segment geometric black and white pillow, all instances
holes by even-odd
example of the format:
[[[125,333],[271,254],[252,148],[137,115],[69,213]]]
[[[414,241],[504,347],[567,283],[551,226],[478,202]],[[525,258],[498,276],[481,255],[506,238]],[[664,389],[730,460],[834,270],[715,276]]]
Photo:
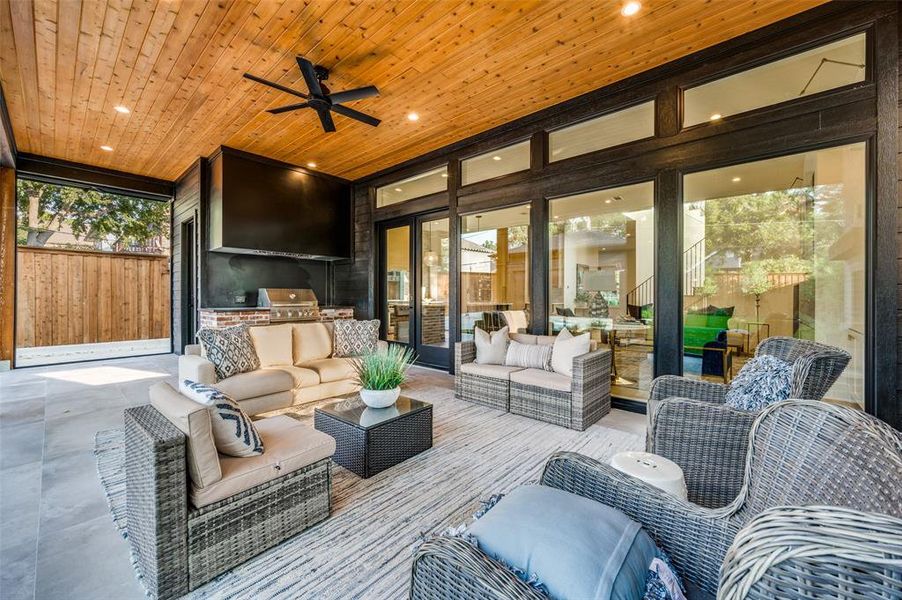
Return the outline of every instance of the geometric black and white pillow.
[[[356,357],[375,352],[377,348],[380,320],[359,321],[355,320],[336,320],[334,324],[333,347],[333,357]]]
[[[255,370],[259,368],[260,362],[247,327],[243,324],[221,328],[203,328],[197,333],[197,337],[201,343],[206,357],[213,365],[218,381],[238,374]]]
[[[197,402],[208,406],[210,411],[213,437],[216,448],[222,454],[238,457],[249,457],[263,454],[264,450],[263,443],[253,423],[237,402],[217,389],[207,385],[194,382],[186,379],[182,388],[188,397]]]

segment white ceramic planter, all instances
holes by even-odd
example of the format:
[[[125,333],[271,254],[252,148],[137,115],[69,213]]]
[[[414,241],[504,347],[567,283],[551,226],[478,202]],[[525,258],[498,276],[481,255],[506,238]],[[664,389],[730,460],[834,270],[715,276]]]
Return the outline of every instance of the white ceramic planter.
[[[394,404],[400,395],[400,387],[388,390],[373,390],[361,389],[359,393],[362,400],[369,408],[385,408]]]

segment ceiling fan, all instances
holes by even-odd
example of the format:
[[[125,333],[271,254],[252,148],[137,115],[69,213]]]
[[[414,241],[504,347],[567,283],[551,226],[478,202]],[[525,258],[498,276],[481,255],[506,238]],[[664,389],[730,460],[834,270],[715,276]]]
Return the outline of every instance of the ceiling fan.
[[[304,57],[298,55],[296,58],[309,92],[303,93],[248,73],[243,74],[245,78],[302,98],[307,101],[267,110],[270,114],[279,114],[305,108],[311,108],[317,112],[323,128],[327,133],[336,131],[331,111],[375,127],[379,125],[380,120],[369,115],[343,105],[344,103],[376,96],[380,93],[375,86],[367,86],[350,90],[332,93],[323,82],[329,78],[329,70],[319,65],[315,65]]]

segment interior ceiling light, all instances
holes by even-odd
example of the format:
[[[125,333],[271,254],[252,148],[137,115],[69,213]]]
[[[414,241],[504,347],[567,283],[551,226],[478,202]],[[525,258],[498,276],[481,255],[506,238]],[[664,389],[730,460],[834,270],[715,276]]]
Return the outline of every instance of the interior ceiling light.
[[[443,173],[442,172],[441,177],[446,178],[448,177],[448,174],[447,173]]]
[[[630,1],[623,5],[621,9],[621,14],[624,16],[632,16],[638,13],[641,7],[640,3],[636,1]]]
[[[398,187],[394,188],[394,191],[398,192],[402,192],[403,191],[402,188]]]
[[[739,182],[741,181],[741,177],[740,177],[737,176],[732,178],[732,182]]]
[[[493,155],[493,160],[498,161],[502,160],[502,158],[500,156],[496,155],[494,157]]]
[[[307,165],[310,168],[316,168],[317,164],[314,162],[308,162]]]
[[[99,149],[109,152],[113,151],[113,149],[111,146],[107,145],[103,145],[99,147],[101,148]]]
[[[605,202],[606,204],[610,204],[612,201],[612,199],[610,198],[606,199]]]
[[[122,114],[128,114],[130,113],[130,109],[122,105],[118,105],[114,107],[115,108],[113,109]]]
[[[418,113],[414,112],[410,112],[412,113],[408,113],[407,118],[408,120],[413,122],[418,121],[420,117],[419,117]]]
[[[717,121],[721,119],[722,117],[723,116],[719,113],[714,113],[710,116],[710,120],[713,121]]]

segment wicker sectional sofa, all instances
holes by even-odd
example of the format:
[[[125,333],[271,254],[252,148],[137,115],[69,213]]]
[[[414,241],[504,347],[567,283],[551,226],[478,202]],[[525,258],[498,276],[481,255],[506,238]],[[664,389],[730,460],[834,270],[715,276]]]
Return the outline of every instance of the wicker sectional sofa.
[[[581,431],[602,418],[610,411],[610,381],[611,357],[609,349],[596,349],[575,358],[573,364],[573,377],[536,369],[525,369],[501,365],[484,365],[475,363],[476,347],[472,340],[455,343],[455,396],[463,400]],[[552,345],[556,337],[514,333],[509,338],[520,343]]]
[[[282,415],[255,422],[266,449],[262,455],[246,458],[218,456],[210,431],[210,417],[207,408],[186,398],[166,383],[158,383],[150,389],[151,404],[125,410],[125,468],[127,537],[139,572],[150,597],[164,599],[181,597],[221,574],[329,517],[331,506],[331,457],[335,451],[335,439]]]
[[[179,382],[186,380],[212,385],[238,402],[246,413],[253,415],[356,392],[360,389],[350,359],[333,357],[333,324],[329,322],[304,322],[254,327],[249,328],[261,365],[259,369],[218,380],[212,363],[202,356],[201,345],[188,345],[179,360]],[[379,341],[377,346],[383,351],[387,346],[387,342]]]

